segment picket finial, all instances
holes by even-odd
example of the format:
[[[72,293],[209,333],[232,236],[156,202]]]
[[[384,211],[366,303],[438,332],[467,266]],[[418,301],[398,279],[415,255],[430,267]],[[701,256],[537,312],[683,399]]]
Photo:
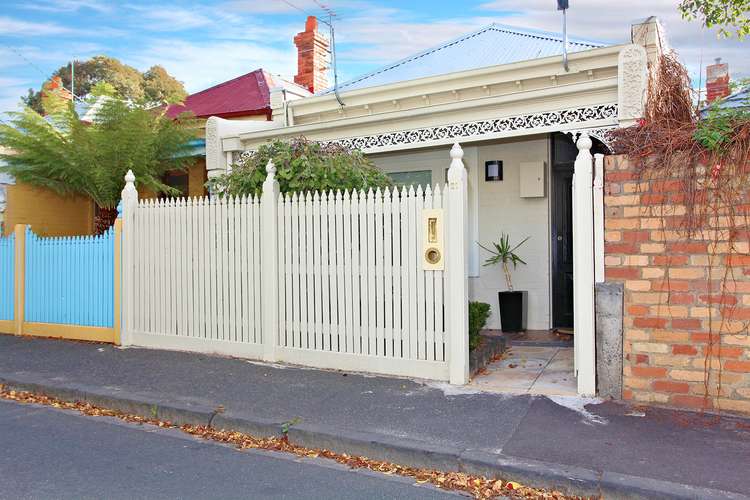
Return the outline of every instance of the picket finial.
[[[275,175],[277,171],[275,164],[273,162],[270,158],[266,166],[266,168],[267,176],[266,181],[272,181],[275,179]]]
[[[457,187],[462,183],[465,178],[466,174],[462,158],[463,160],[464,153],[459,143],[454,143],[454,144],[450,151],[451,163],[448,172],[448,182],[450,187]]]
[[[129,169],[124,177],[125,185],[121,193],[121,198],[122,206],[119,212],[124,213],[135,208],[138,202],[138,193],[134,183],[136,179],[132,171]]]
[[[134,184],[135,180],[135,176],[132,171],[133,170],[128,170],[124,178],[125,182],[125,186],[122,192],[122,198],[125,199],[126,197],[126,193],[129,194],[135,192],[137,192]]]
[[[587,151],[591,149],[592,145],[592,141],[588,133],[584,131],[579,136],[576,142],[576,145],[579,151],[583,150]]]
[[[276,172],[277,170],[275,165],[270,158],[266,166],[267,177],[263,183],[263,193],[268,193],[274,196],[278,195],[279,187],[278,181],[276,179]]]
[[[464,154],[464,153],[459,143],[455,142],[457,143],[454,143],[450,151],[450,155],[451,159],[457,159],[461,160],[463,158]]]

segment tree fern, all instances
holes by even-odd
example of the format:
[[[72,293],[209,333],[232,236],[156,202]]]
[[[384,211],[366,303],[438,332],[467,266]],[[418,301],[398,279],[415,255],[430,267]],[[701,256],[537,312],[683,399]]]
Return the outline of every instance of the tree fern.
[[[29,108],[17,113],[9,113],[10,124],[0,124],[0,144],[11,151],[0,155],[5,165],[0,165],[0,171],[7,172],[21,182],[50,189],[60,194],[83,194],[91,198],[100,208],[110,212],[117,206],[124,183],[123,179],[128,169],[132,169],[139,184],[154,192],[177,193],[160,180],[167,171],[183,170],[194,160],[188,156],[190,149],[188,143],[194,136],[193,122],[189,119],[173,121],[166,117],[163,112],[130,105],[120,100],[108,99],[99,110],[92,124],[81,122],[72,105],[60,113],[44,118]]]

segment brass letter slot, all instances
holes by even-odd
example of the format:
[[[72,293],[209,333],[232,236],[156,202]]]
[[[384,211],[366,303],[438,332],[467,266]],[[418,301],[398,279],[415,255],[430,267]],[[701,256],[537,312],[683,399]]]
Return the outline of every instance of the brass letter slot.
[[[422,226],[421,233],[422,253],[423,257],[422,266],[424,270],[438,271],[444,269],[444,230],[443,221],[444,213],[442,208],[427,208],[422,210]]]
[[[428,243],[437,243],[437,217],[428,217]],[[439,260],[439,251],[437,259]]]

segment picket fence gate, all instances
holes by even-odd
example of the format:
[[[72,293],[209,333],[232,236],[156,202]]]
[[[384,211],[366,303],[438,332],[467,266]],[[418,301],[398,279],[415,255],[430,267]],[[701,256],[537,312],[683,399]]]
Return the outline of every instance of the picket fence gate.
[[[141,200],[134,213],[131,233],[135,250],[133,257],[133,287],[136,292],[133,304],[133,321],[129,339],[136,345],[161,348],[192,350],[250,357],[262,356],[260,312],[260,228],[259,203],[256,197],[226,197],[209,199],[203,197],[186,200]]]
[[[468,297],[466,267],[466,178],[461,149],[455,144],[446,187],[280,194],[273,163],[269,162],[261,196],[139,201],[132,173],[128,173],[123,194],[123,345],[209,352],[317,367],[446,380],[460,384],[468,381]],[[442,209],[445,223],[444,269],[428,270],[423,264],[423,209]]]
[[[31,323],[63,324],[96,327],[112,328],[114,324],[114,227],[102,235],[67,237],[39,237],[29,227],[26,232],[25,247],[25,321]]]

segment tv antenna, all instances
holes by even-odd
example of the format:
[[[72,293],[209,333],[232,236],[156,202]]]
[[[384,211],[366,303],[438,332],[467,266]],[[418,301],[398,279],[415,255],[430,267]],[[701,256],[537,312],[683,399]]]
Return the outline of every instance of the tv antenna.
[[[331,60],[331,65],[333,70],[334,82],[334,94],[339,105],[343,107],[345,105],[340,96],[338,90],[338,80],[336,56],[336,45],[335,40],[334,19],[338,17],[334,10],[317,0],[313,0],[316,5],[326,13],[328,17],[328,21],[320,20],[329,27],[330,48]]]
[[[566,11],[569,7],[569,0],[557,0],[557,10],[562,10],[563,16],[562,15],[563,23],[563,61],[564,69],[567,73],[569,71],[568,60],[567,46],[568,46],[567,34]]]

